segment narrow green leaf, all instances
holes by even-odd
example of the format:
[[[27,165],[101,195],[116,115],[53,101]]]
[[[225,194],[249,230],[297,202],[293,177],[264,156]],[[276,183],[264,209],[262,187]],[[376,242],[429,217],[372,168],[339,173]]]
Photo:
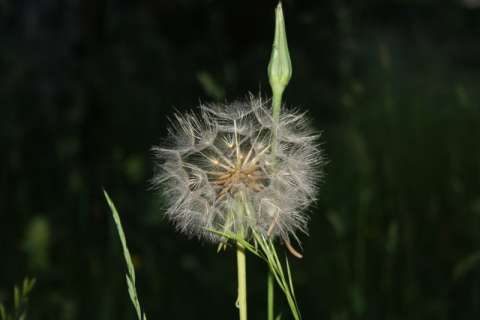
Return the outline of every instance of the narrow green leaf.
[[[31,278],[25,278],[23,282],[22,292],[23,296],[25,296],[29,294],[33,288],[36,282],[36,280],[35,278],[29,279]]]
[[[21,299],[20,295],[20,291],[16,285],[14,288],[14,308],[15,310],[19,308],[20,304],[20,299]]]
[[[127,265],[128,271],[133,283],[135,284],[135,273],[130,253],[127,247],[125,235],[122,227],[120,218],[117,210],[114,204],[105,190],[104,191],[104,195],[109,206],[111,210],[113,217],[122,246],[123,250],[124,257]]]
[[[276,251],[276,249],[272,241],[270,239],[269,244],[270,249],[272,252],[273,256],[275,260],[275,262],[279,269],[279,273],[283,279],[284,277],[285,279],[283,269],[282,267]],[[286,284],[286,281],[285,282]]]
[[[287,270],[287,274],[289,282],[290,290],[295,301],[296,303],[296,299],[294,291],[293,282],[292,278],[291,271],[289,264],[288,258],[286,256],[285,258]]]
[[[135,277],[135,270],[132,262],[130,253],[128,249],[126,239],[118,212],[113,202],[110,198],[106,191],[104,189],[104,195],[109,206],[111,211],[122,246],[124,258],[127,266],[127,270],[126,279],[129,296],[132,303],[134,307],[138,320],[145,320],[146,318],[144,313],[142,318],[142,312],[136,288]]]
[[[129,295],[137,315],[137,319],[141,319],[141,312],[139,303],[138,298],[136,292],[136,290],[131,278],[127,275],[126,274],[126,279],[128,290]]]

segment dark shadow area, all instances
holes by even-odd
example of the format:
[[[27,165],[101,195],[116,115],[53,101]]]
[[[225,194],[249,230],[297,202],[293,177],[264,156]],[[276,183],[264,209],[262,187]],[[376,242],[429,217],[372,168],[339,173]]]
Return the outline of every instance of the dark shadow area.
[[[0,0],[0,301],[10,300],[12,286],[28,275],[38,279],[31,296],[29,319],[135,319],[126,288],[122,252],[101,188],[107,189],[120,211],[137,271],[139,292],[149,319],[235,319],[236,282],[234,251],[216,254],[216,247],[183,237],[164,218],[161,197],[148,189],[153,168],[150,147],[167,135],[168,115],[211,101],[232,101],[246,97],[249,92],[269,97],[266,67],[271,53],[274,1],[108,0]],[[283,1],[294,74],[286,93],[286,104],[308,111],[323,134],[323,145],[329,161],[317,204],[310,209],[309,236],[302,236],[304,260],[292,260],[300,308],[305,319],[479,319],[480,311],[480,0],[438,1],[296,1]],[[266,319],[266,266],[248,257],[250,319]],[[277,297],[287,320],[288,308],[278,292]]]

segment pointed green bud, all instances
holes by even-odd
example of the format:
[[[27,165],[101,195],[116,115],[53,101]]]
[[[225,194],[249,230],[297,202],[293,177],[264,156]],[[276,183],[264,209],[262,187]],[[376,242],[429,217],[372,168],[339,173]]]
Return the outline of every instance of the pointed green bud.
[[[273,96],[277,96],[281,97],[285,88],[290,80],[292,73],[292,67],[288,47],[283,12],[281,3],[280,1],[275,10],[275,32],[273,46],[270,61],[268,67],[268,73],[270,85],[272,89]]]

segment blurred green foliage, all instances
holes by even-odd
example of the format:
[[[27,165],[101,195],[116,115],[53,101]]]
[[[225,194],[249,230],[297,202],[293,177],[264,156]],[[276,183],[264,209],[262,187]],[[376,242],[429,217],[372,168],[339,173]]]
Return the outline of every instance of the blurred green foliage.
[[[43,217],[32,217],[26,227],[25,236],[23,245],[28,261],[29,269],[34,270],[34,271],[47,269],[49,265],[48,256],[51,230],[47,220]]]
[[[27,306],[29,298],[29,295],[35,284],[35,279],[24,278],[23,282],[21,287],[15,286],[13,292],[13,309],[9,312],[3,303],[0,303],[0,320],[27,320]]]
[[[151,319],[198,319],[235,317],[235,269],[232,252],[217,254],[215,248],[184,238],[162,219],[162,201],[147,186],[153,170],[149,149],[166,135],[167,116],[175,110],[183,111],[210,100],[229,101],[246,96],[248,90],[268,95],[267,64],[271,48],[274,2],[258,1],[231,2],[206,0],[156,1],[4,0],[0,2],[0,224],[0,297],[4,297],[15,280],[32,273],[38,279],[28,319],[132,319],[136,316],[129,305],[117,236],[101,192],[106,187],[121,211],[144,308]],[[304,259],[293,264],[297,298],[305,319],[477,319],[480,315],[480,147],[480,63],[480,13],[473,0],[439,2],[435,1],[289,1],[283,2],[294,74],[286,93],[286,103],[308,111],[323,134],[324,147],[330,161],[317,205],[311,209],[310,237],[303,237]],[[249,258],[250,312],[251,319],[266,318],[265,266]]]

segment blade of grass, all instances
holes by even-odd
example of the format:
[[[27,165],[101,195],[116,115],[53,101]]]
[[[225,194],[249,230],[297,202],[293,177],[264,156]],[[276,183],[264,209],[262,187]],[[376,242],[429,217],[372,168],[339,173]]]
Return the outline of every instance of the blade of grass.
[[[293,283],[291,274],[291,270],[289,264],[288,259],[289,258],[285,257],[285,262],[287,269],[287,274],[289,282],[290,289],[292,293],[293,298],[295,298],[295,295],[293,289]]]
[[[118,212],[113,202],[105,190],[104,191],[104,195],[112,214],[120,240],[122,245],[123,253],[127,268],[126,280],[130,299],[135,309],[138,320],[147,320],[145,313],[142,314],[142,309],[138,298],[138,294],[136,288],[135,272],[129,249],[128,250],[126,239]]]
[[[287,269],[287,273],[290,289],[291,294],[294,302],[297,309],[298,311],[298,306],[295,294],[293,285],[293,281],[290,267],[287,256],[286,258],[285,256],[285,262]]]

